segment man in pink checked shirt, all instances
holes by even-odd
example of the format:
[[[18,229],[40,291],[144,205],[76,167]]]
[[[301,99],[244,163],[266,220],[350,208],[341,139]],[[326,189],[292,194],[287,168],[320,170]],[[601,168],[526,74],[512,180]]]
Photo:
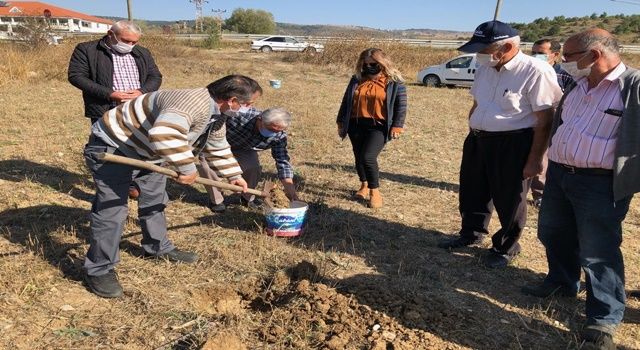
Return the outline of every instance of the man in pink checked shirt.
[[[575,297],[579,289],[581,267],[586,277],[586,322],[581,332],[582,349],[615,349],[613,338],[616,328],[622,321],[625,307],[624,264],[620,247],[622,240],[622,224],[634,194],[640,191],[640,72],[622,63],[616,38],[607,31],[600,29],[591,29],[573,36],[565,41],[562,68],[574,77],[575,83],[567,88],[554,117],[549,150],[549,168],[539,216],[538,235],[546,250],[549,272],[541,284],[525,286],[522,290],[525,294],[546,298],[552,295]]]
[[[149,50],[139,45],[138,42],[142,35],[141,29],[131,21],[118,21],[113,24],[106,36],[100,39],[81,43],[77,45],[70,60],[68,72],[68,79],[70,83],[82,91],[85,108],[85,116],[90,118],[92,124],[102,117],[105,112],[121,103],[131,100],[145,93],[152,92],[158,90],[162,81],[162,76]],[[129,190],[129,198],[136,199],[139,195],[139,187],[133,180]]]

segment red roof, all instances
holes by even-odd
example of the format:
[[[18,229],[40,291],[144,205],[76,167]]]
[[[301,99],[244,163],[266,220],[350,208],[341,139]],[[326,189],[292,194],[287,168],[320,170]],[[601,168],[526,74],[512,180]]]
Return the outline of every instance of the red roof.
[[[64,18],[79,19],[92,22],[108,24],[112,24],[114,21],[93,16],[88,15],[41,2],[31,1],[3,1],[8,6],[0,6],[0,16],[23,17],[28,17],[35,16],[42,17],[47,9],[50,13],[52,18]],[[13,8],[15,12],[10,12]],[[17,8],[19,12],[15,10]]]

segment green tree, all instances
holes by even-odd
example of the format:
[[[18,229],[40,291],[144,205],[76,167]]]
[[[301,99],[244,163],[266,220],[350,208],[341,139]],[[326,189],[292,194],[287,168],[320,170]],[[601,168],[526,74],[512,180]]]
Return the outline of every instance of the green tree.
[[[204,30],[207,35],[207,37],[203,40],[202,47],[209,49],[215,49],[220,48],[221,44],[221,29],[222,23],[221,19],[213,17],[203,17],[203,24]]]
[[[262,10],[238,8],[234,10],[232,14],[225,22],[225,29],[231,30],[239,33],[254,34],[270,34],[275,32],[276,26],[273,15],[266,11]]]

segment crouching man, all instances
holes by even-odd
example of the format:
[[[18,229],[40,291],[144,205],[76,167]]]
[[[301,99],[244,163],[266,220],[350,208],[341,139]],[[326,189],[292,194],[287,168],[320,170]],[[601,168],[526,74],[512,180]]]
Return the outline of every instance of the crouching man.
[[[238,118],[228,119],[226,123],[226,135],[232,151],[242,170],[249,187],[253,188],[258,184],[261,174],[261,167],[258,155],[259,151],[270,149],[275,162],[279,178],[289,199],[296,200],[297,196],[293,179],[293,170],[287,148],[287,129],[291,123],[291,115],[284,108],[272,108],[261,112],[255,109],[248,109],[240,112]],[[219,190],[213,187],[207,186],[206,188],[210,198],[209,207],[213,212],[224,212],[226,208],[223,195]],[[204,153],[199,160],[199,168],[200,176],[214,180],[220,179],[208,165],[210,161]],[[258,206],[254,196],[246,193],[241,196],[241,203],[246,206],[254,208]]]
[[[128,192],[134,168],[130,166],[99,161],[95,154],[103,152],[140,159],[156,163],[167,163],[175,168],[179,175],[177,182],[184,184],[192,184],[197,176],[195,161],[197,153],[205,155],[211,168],[221,177],[246,190],[247,184],[241,176],[242,172],[232,154],[224,133],[215,132],[223,127],[226,119],[236,117],[240,109],[249,107],[262,93],[261,87],[253,79],[239,75],[230,75],[214,82],[203,88],[180,90],[162,90],[142,95],[106,112],[92,127],[92,133],[84,152],[86,162],[93,175],[96,191],[91,210],[90,244],[84,263],[87,285],[92,292],[102,297],[121,297],[123,291],[113,268],[119,261],[119,243],[128,213]],[[140,195],[138,199],[138,216],[143,236],[141,243],[145,256],[165,259],[174,262],[194,263],[198,258],[196,254],[177,249],[167,237],[167,226],[164,211],[168,198],[165,190],[166,176],[147,171],[140,171],[135,179],[140,188]]]

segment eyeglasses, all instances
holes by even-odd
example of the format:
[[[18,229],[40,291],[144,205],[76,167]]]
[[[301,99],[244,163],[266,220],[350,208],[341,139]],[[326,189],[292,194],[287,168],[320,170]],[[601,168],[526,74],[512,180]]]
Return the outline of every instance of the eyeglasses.
[[[562,56],[562,60],[565,61],[570,57],[573,56],[580,54],[583,54],[589,51],[587,50],[583,50],[585,51],[580,51],[569,53],[564,53]]]

